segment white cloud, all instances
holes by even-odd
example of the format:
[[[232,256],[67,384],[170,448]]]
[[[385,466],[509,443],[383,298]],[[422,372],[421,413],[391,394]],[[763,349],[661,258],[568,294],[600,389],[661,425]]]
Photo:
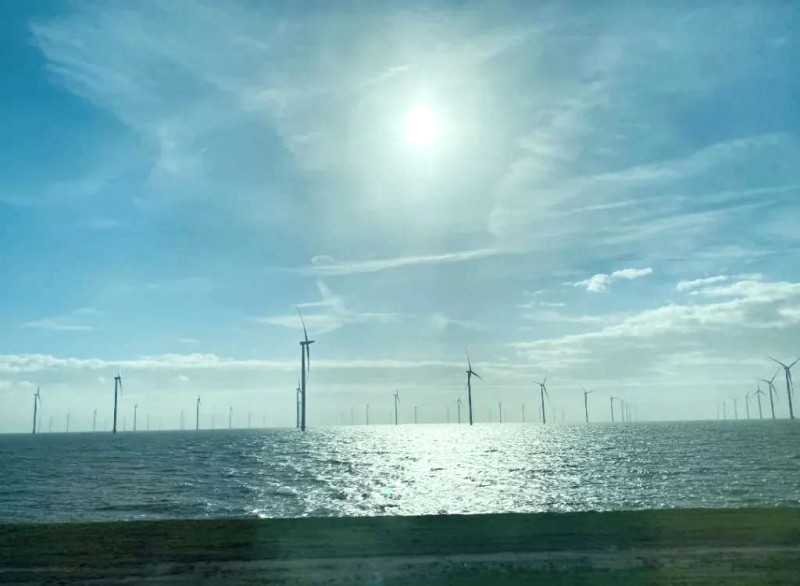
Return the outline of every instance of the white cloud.
[[[321,280],[317,280],[317,286],[321,299],[317,301],[300,303],[295,307],[312,311],[303,313],[303,317],[310,334],[321,334],[331,332],[347,325],[366,323],[390,323],[396,321],[400,315],[394,313],[356,312],[349,309],[342,298],[333,294],[329,288]],[[299,316],[295,313],[291,313],[261,318],[255,318],[257,322],[296,329],[301,327]]]
[[[676,286],[676,291],[685,291],[711,284],[728,280],[729,277],[725,275],[719,275],[717,276],[709,277],[686,281],[680,281]]]
[[[440,312],[434,312],[428,317],[428,321],[432,324],[435,329],[440,330],[444,330],[452,326],[454,326],[465,329],[479,331],[485,329],[478,323],[471,320],[459,320],[451,318]]]
[[[632,268],[627,268],[615,271],[610,274],[597,274],[590,278],[582,281],[574,282],[569,284],[575,287],[585,288],[589,292],[596,293],[606,291],[613,282],[621,280],[631,280],[652,274],[652,268],[648,267],[642,269]]]
[[[183,344],[191,345],[195,345],[199,343],[199,340],[195,338],[187,337],[182,337],[177,339],[177,341]]]
[[[462,262],[486,258],[503,254],[500,250],[488,248],[450,253],[436,254],[358,261],[339,261],[329,256],[313,256],[311,266],[290,270],[302,274],[325,276],[337,276],[375,272],[412,266]]]
[[[101,314],[98,310],[88,307],[73,310],[63,315],[54,316],[35,320],[24,323],[23,327],[27,328],[40,329],[55,331],[90,331],[96,329],[87,322],[89,318]]]

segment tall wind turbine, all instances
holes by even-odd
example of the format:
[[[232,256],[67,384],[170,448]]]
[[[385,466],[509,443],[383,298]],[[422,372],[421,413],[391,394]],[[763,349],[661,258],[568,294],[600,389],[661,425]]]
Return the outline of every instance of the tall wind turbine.
[[[229,406],[229,430],[233,429],[232,428],[232,406]]]
[[[201,401],[200,396],[198,396],[196,400],[196,431],[199,430],[199,417]]]
[[[589,422],[588,409],[588,395],[594,392],[593,390],[586,391],[585,387],[582,387],[584,397],[585,417],[585,422],[587,423]]]
[[[745,398],[746,412],[746,417],[749,421],[750,417],[750,412],[749,407],[750,395],[749,393],[745,393],[744,398]]]
[[[70,420],[71,414],[69,413],[67,413],[66,420],[66,424],[65,431],[68,432],[69,432]]]
[[[121,374],[118,370],[118,374],[114,378],[115,383],[114,394],[114,405],[113,424],[112,433],[116,434],[117,430],[117,422],[118,400],[118,394],[121,395],[122,391],[122,381]]]
[[[457,398],[457,421],[459,425],[461,422],[461,408],[462,402],[461,397]]]
[[[735,420],[738,420],[738,398],[736,397],[731,397],[732,400],[734,405],[734,416]]]
[[[304,340],[300,342],[301,350],[301,412],[300,431],[306,431],[306,407],[307,385],[306,386],[307,371],[310,371],[310,345],[314,343],[314,340],[309,340],[304,320],[299,308],[296,308],[302,324],[304,336]]]
[[[466,371],[467,377],[467,382],[466,387],[468,391],[468,399],[469,421],[470,425],[473,425],[473,409],[472,405],[471,384],[471,377],[474,376],[480,380],[483,380],[478,373],[474,372],[471,366],[470,358],[468,352],[465,351],[467,355],[468,363],[468,370]]]
[[[365,406],[365,424],[368,425],[369,425],[369,404],[368,402]]]
[[[41,388],[37,387],[37,391],[34,395],[34,404],[33,421],[33,425],[32,434],[36,435],[38,407],[41,401],[40,389]]]
[[[181,409],[180,414],[180,430],[184,430],[184,411],[185,410]]]
[[[768,386],[770,402],[772,419],[775,419],[774,405],[773,394],[777,400],[777,392],[774,385],[774,381],[780,371],[777,371],[770,380],[764,379],[756,379],[766,383]]]
[[[625,423],[625,411],[624,413],[625,405],[625,400],[622,398],[617,398],[620,409],[621,421]]]
[[[92,430],[93,432],[96,431],[96,422],[97,410],[98,409],[94,408],[93,415],[93,419]]]
[[[611,422],[613,423],[615,422],[615,418],[614,414],[613,403],[616,398],[617,397],[611,396],[610,399],[610,404]]]
[[[395,394],[393,395],[394,401],[394,413],[395,425],[398,425],[398,404],[400,399],[399,398],[399,390],[396,390]]]
[[[800,357],[787,366],[787,365],[771,357],[767,357],[771,360],[783,367],[785,374],[788,402],[789,407],[790,419],[794,419],[792,398],[793,392],[793,384],[791,372],[791,368],[800,361]]]
[[[134,407],[133,432],[137,431],[137,420],[138,402]]]
[[[546,424],[545,396],[546,394],[549,400],[549,395],[547,392],[546,387],[547,373],[542,382],[535,381],[540,387],[541,410],[542,418],[542,423]]]
[[[761,396],[765,394],[760,388],[760,385],[758,385],[756,390],[752,393],[757,399],[758,408],[759,412],[759,419],[763,419],[761,400]]]
[[[525,409],[525,404],[522,404],[521,407],[522,418],[522,422],[524,423],[526,422]]]

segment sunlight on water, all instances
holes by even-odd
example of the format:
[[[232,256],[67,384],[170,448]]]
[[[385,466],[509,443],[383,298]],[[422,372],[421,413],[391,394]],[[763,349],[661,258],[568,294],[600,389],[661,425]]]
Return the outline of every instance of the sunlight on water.
[[[350,427],[317,429],[301,434],[293,430],[140,433],[7,436],[0,438],[0,519],[6,521],[233,516],[276,517],[604,510],[673,507],[800,506],[800,426],[787,422],[761,422],[565,425],[544,427],[536,425],[441,425]]]

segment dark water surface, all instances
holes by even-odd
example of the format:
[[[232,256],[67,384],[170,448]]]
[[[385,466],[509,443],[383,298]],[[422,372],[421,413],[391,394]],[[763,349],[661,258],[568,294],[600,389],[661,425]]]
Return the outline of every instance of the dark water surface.
[[[683,507],[800,506],[800,425],[793,421],[749,421],[567,425],[417,425],[326,428],[300,433],[293,430],[264,430],[54,434],[0,436],[0,522],[251,516],[275,517],[606,510]]]

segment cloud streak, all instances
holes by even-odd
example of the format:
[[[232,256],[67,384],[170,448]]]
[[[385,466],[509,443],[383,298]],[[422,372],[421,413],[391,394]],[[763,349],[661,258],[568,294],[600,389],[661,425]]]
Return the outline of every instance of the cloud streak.
[[[578,288],[584,288],[591,293],[598,293],[607,291],[613,283],[622,280],[632,280],[647,276],[653,273],[652,267],[640,268],[642,269],[632,268],[627,268],[615,271],[610,274],[596,274],[588,279],[568,284]]]

